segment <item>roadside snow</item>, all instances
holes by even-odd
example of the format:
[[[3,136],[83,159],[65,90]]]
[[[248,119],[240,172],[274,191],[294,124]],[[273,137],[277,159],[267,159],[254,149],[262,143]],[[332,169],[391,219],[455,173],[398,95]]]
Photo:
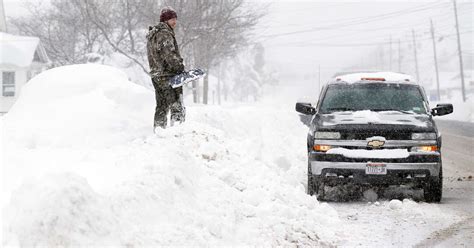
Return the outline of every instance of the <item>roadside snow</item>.
[[[74,65],[46,71],[30,81],[12,110],[0,119],[2,127],[2,203],[3,231],[2,246],[163,246],[167,245],[220,246],[362,246],[382,247],[399,246],[406,247],[421,241],[434,231],[447,227],[459,219],[455,213],[443,209],[443,205],[418,203],[406,199],[393,210],[385,200],[374,203],[319,203],[316,199],[305,194],[306,172],[306,139],[307,127],[302,124],[294,111],[294,103],[287,94],[295,87],[284,90],[259,104],[226,105],[222,107],[187,104],[187,122],[183,125],[169,129],[159,137],[151,134],[154,103],[153,92],[128,81],[125,74],[111,67],[98,65]],[[371,201],[377,200],[376,192],[364,195]]]
[[[5,219],[2,245],[39,246],[87,246],[224,245],[334,245],[338,239],[334,230],[340,223],[337,213],[327,204],[319,204],[316,199],[305,194],[304,178],[305,152],[295,153],[295,149],[304,151],[306,130],[295,116],[291,107],[287,109],[241,106],[218,107],[188,106],[188,120],[184,125],[170,129],[161,138],[151,134],[154,104],[154,93],[130,82],[123,73],[111,67],[98,65],[73,65],[49,70],[32,79],[26,86],[17,103],[4,118],[5,156],[3,183],[2,215]],[[296,135],[287,136],[287,130],[300,130]],[[283,125],[275,125],[276,119]]]
[[[390,201],[388,206],[389,206],[390,209],[395,210],[399,209],[403,207],[403,205],[402,201],[395,199]]]
[[[408,199],[402,201],[396,200],[377,202],[341,204],[343,203],[331,204],[338,212],[341,219],[345,220],[343,225],[339,227],[341,232],[341,240],[338,245],[345,247],[354,247],[358,246],[369,247],[411,247],[427,237],[435,230],[446,228],[449,224],[460,220],[460,216],[454,216],[443,209],[443,205],[422,203],[418,203]]]

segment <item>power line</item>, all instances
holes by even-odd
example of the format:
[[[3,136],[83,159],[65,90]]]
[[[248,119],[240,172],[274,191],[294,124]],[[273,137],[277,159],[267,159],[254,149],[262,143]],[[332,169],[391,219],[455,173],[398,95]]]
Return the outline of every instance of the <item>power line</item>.
[[[362,34],[360,33],[364,31],[367,32],[371,32],[379,30],[390,30],[399,29],[412,28],[420,26],[425,26],[426,24],[423,20],[423,23],[413,24],[413,22],[412,22],[405,26],[401,26],[381,27],[369,29],[356,29],[358,30],[351,29],[352,32],[345,32],[345,33],[328,36],[321,38],[317,39],[313,39],[310,41],[323,41],[330,40],[336,38],[342,38],[346,37],[350,38],[355,36],[353,35]],[[424,30],[421,34],[417,34],[417,37],[426,37],[430,36],[430,34],[429,29]],[[449,25],[438,29],[442,31],[440,32],[446,31],[449,29],[454,29],[454,25],[447,24]],[[372,34],[380,38],[380,35],[376,33]],[[372,38],[372,36],[368,36],[366,35],[363,37],[368,38]]]
[[[300,43],[302,42],[289,43],[274,45],[269,45],[270,47],[285,46],[291,46],[302,47],[315,46],[336,47],[355,47],[374,46],[378,46],[389,45],[391,41],[382,41],[384,42],[363,43],[348,43],[344,44],[330,43]],[[447,37],[456,36],[456,32],[455,34],[443,35],[443,37]],[[418,40],[419,41],[424,41],[432,39],[430,37]],[[408,44],[413,42],[411,41],[401,41],[401,43],[403,43]],[[474,32],[471,30],[466,32],[460,33],[461,34],[465,34]]]
[[[417,7],[394,12],[387,13],[385,14],[368,17],[347,19],[339,23],[327,24],[327,26],[323,26],[315,27],[305,30],[296,31],[284,33],[268,35],[261,36],[267,38],[273,38],[277,37],[297,34],[302,33],[306,33],[310,32],[319,31],[323,29],[333,29],[338,28],[363,24],[371,22],[379,21],[381,20],[395,17],[398,18],[402,15],[410,14],[422,11],[434,9],[443,5],[446,3],[441,3],[435,4],[424,5]]]
[[[360,34],[360,30],[361,31],[371,32],[379,30],[390,30],[399,29],[412,28],[420,26],[425,26],[425,21],[415,24],[411,21],[403,26],[397,25],[395,26],[393,25],[389,27],[381,27],[369,29],[359,29],[357,30],[351,29],[352,33],[346,33],[329,36],[317,39],[312,39],[311,42],[325,41],[337,38],[352,37],[355,35]],[[436,15],[433,19],[442,23],[447,23],[447,25],[438,25],[437,29],[441,35],[439,36],[444,36],[442,33],[446,31],[454,29],[455,25],[445,21],[439,21],[440,15]],[[429,37],[430,33],[429,29],[426,30],[417,35],[417,37],[425,37],[423,36]],[[452,14],[446,12],[443,14],[441,14],[443,20],[452,16]],[[346,26],[340,26],[336,28],[342,29],[350,27],[351,25]],[[359,44],[356,46],[368,46],[374,44]],[[414,8],[411,10],[416,9],[427,5],[423,5]],[[435,8],[431,3],[429,8]],[[365,20],[369,19],[375,17],[368,17],[370,18],[365,18]],[[360,21],[360,18],[352,18]],[[302,31],[291,32],[294,33],[299,33]],[[336,46],[346,46],[344,45],[333,45]],[[392,13],[397,13],[401,11],[399,11]],[[323,29],[318,31],[324,31]]]

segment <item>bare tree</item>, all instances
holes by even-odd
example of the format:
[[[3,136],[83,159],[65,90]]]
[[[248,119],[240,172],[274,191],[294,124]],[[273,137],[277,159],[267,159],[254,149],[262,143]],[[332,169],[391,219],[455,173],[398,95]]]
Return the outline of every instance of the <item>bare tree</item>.
[[[179,23],[177,31],[177,38],[187,65],[202,68],[208,72],[221,62],[235,55],[243,48],[251,44],[251,36],[253,29],[265,12],[260,9],[246,7],[244,0],[165,0],[161,1],[151,0],[52,0],[51,5],[46,8],[42,7],[40,3],[27,6],[30,16],[14,19],[12,22],[22,34],[37,36],[42,40],[50,57],[56,65],[62,65],[83,62],[88,53],[95,53],[106,54],[112,52],[119,52],[141,67],[144,72],[148,74],[148,66],[146,54],[146,34],[148,26],[158,24],[160,9],[165,6],[171,6],[177,11]],[[203,102],[208,104],[208,77],[204,79]],[[198,86],[196,81],[194,85],[194,102],[200,101],[197,92]]]
[[[173,1],[164,1],[179,10],[180,15],[180,27],[179,34],[184,37],[181,41],[182,47],[186,55],[191,55],[193,61],[192,65],[202,68],[209,74],[210,70],[219,63],[230,57],[234,56],[243,48],[249,45],[252,32],[258,21],[265,13],[262,9],[254,8],[248,8],[243,0],[212,0],[208,1],[200,0],[192,1],[177,0]],[[203,103],[207,105],[209,92],[208,83],[208,76],[204,78],[203,93]],[[184,9],[188,7],[191,11]]]
[[[145,51],[146,41],[144,37],[146,28],[146,15],[143,15],[153,3],[151,0],[97,0],[72,0],[73,5],[78,9],[82,17],[88,19],[92,24],[100,33],[107,43],[113,50],[122,54],[140,66],[146,74],[149,68],[145,65]]]
[[[85,54],[102,50],[102,41],[101,36],[88,20],[82,17],[77,9],[74,8],[71,2],[62,0],[53,0],[46,9],[41,3],[27,3],[26,7],[30,14],[25,17],[14,18],[10,20],[12,25],[17,29],[20,34],[39,37],[44,45],[50,59],[52,60],[53,66],[77,63],[83,61]]]

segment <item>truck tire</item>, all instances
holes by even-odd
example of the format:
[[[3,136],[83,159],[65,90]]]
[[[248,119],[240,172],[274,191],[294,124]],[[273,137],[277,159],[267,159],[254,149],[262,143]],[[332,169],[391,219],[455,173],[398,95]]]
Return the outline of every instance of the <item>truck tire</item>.
[[[312,174],[311,167],[309,160],[308,158],[308,163],[307,182],[307,189],[306,193],[311,196],[317,194],[319,189],[319,184],[317,175],[315,178]]]
[[[324,186],[320,181],[319,183],[319,179],[317,176],[315,177],[308,173],[308,181],[307,194],[312,195],[310,196],[317,195],[317,200],[323,200],[324,198]]]
[[[324,184],[322,182],[318,182],[318,185],[316,190],[317,194],[317,197],[318,201],[322,201],[325,200],[325,193]]]
[[[308,161],[308,186],[306,190],[306,193],[309,195],[314,196],[312,195],[317,195],[318,202],[324,199],[324,186],[319,177],[317,176],[313,176],[313,174],[311,171],[311,167]]]
[[[309,171],[308,173],[307,186],[307,191],[306,193],[311,196],[315,194],[316,191],[315,190],[314,183],[312,175],[311,175]]]
[[[320,183],[320,178],[317,176],[313,176],[312,173],[310,163],[308,159],[308,171],[307,175],[308,179],[307,180],[307,189],[306,193],[311,196],[316,195],[317,195],[317,198],[319,201],[324,199],[324,186],[321,181]]]
[[[440,172],[438,177],[431,177],[424,187],[424,198],[426,202],[438,203],[441,201],[442,195],[443,178],[442,173],[442,168],[440,168]]]
[[[311,196],[315,194],[317,191],[315,189],[314,182],[311,169],[311,165],[308,157],[308,161],[307,180],[307,189],[306,193]]]

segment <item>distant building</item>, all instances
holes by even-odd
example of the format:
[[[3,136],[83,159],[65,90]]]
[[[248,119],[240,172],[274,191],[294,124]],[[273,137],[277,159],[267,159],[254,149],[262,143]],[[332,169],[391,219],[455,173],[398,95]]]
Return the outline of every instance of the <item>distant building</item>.
[[[22,87],[24,85],[34,76],[47,68],[49,61],[45,50],[41,44],[39,38],[35,37],[19,36],[6,33],[6,24],[3,6],[3,1],[0,0],[0,75],[1,94],[0,97],[0,113],[6,113],[12,107],[19,95]]]

